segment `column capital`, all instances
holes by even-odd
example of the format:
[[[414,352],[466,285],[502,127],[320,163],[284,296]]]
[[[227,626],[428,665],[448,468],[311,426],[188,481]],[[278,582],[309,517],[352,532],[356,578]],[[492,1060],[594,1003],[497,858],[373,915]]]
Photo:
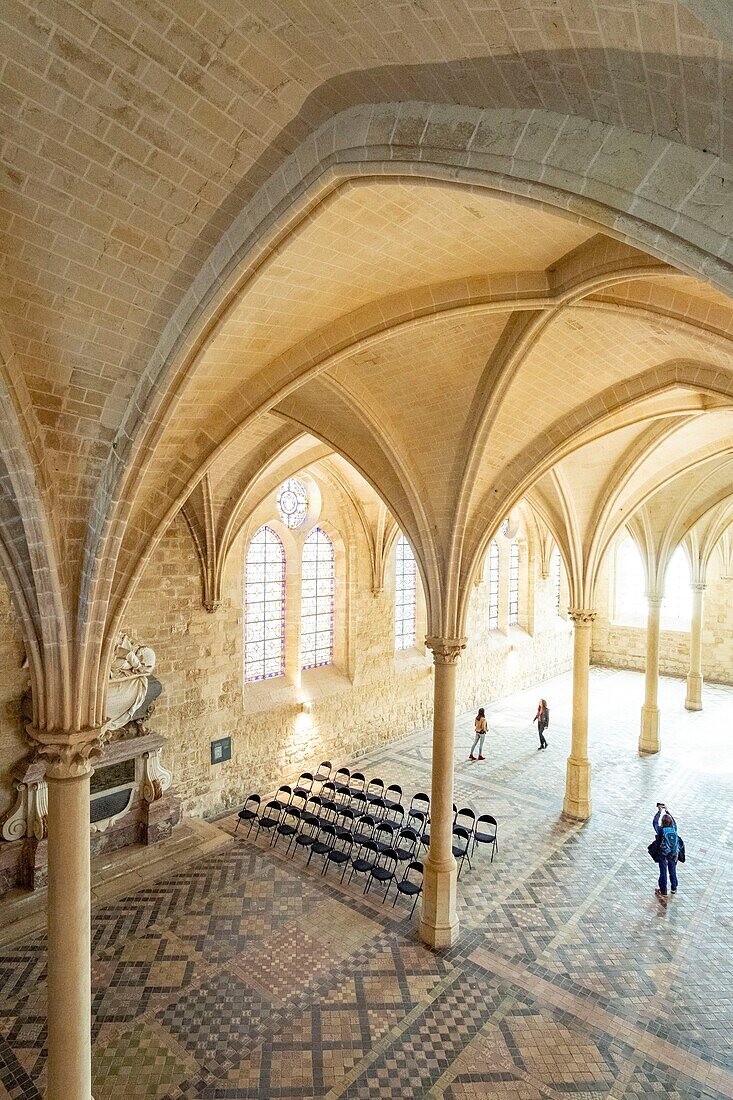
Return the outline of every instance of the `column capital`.
[[[46,763],[46,777],[52,779],[76,778],[91,773],[93,760],[101,755],[106,724],[98,727],[90,727],[77,730],[40,730],[28,724],[26,731],[36,751],[37,756]]]
[[[435,664],[456,664],[461,653],[466,647],[467,641],[466,637],[458,638],[426,637],[425,644],[432,651]]]
[[[595,620],[597,612],[593,609],[573,608],[568,609],[568,616],[575,625],[591,625]]]
[[[693,591],[698,592],[703,592],[706,587],[706,583],[701,581],[693,581],[690,586]]]
[[[649,606],[653,608],[660,608],[663,601],[663,593],[653,592],[646,592],[646,598]]]

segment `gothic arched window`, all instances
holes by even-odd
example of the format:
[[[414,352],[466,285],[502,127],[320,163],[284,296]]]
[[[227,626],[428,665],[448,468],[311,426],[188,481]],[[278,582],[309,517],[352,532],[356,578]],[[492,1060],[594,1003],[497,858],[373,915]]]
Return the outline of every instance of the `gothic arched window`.
[[[278,676],[284,673],[285,611],[285,553],[281,540],[271,528],[263,526],[250,538],[245,567],[245,680],[249,682]]]
[[[304,543],[302,559],[301,638],[301,664],[303,669],[331,664],[333,660],[335,571],[333,545],[330,538],[320,527],[315,527]]]
[[[396,543],[395,556],[395,649],[399,651],[414,647],[416,640],[416,612],[417,578],[416,562],[409,541],[401,533]]]
[[[500,576],[499,549],[496,539],[492,539],[489,545],[488,558],[488,630],[497,630],[499,625],[499,580]]]
[[[553,551],[551,557],[551,566],[550,570],[553,589],[554,604],[556,616],[560,616],[561,612],[561,555],[558,547],[556,546]]]
[[[630,537],[626,537],[617,546],[615,562],[614,611],[615,621],[644,626],[646,619],[646,583],[643,563],[637,545]]]
[[[516,539],[511,542],[509,558],[509,589],[508,622],[510,626],[514,626],[518,624],[519,618],[519,544]]]
[[[660,624],[662,628],[681,630],[689,630],[692,616],[692,593],[690,585],[690,574],[688,558],[682,546],[678,546],[668,563],[664,583],[664,596],[660,611]]]

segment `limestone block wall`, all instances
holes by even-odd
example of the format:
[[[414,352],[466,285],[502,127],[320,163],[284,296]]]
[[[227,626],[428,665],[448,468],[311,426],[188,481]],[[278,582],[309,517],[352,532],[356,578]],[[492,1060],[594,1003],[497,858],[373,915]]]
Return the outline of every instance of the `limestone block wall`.
[[[8,776],[9,768],[28,752],[30,747],[26,739],[20,713],[21,696],[30,683],[29,674],[23,667],[25,653],[20,628],[5,585],[0,579],[0,818],[15,803],[15,793]]]
[[[722,562],[716,552],[710,563],[704,597],[703,644],[702,666],[704,679],[729,685],[733,682],[733,580],[721,576]],[[643,670],[645,666],[646,633],[644,628],[622,625],[614,622],[612,564],[608,561],[602,570],[597,591],[597,616],[594,626],[591,658],[593,663],[613,667]],[[683,677],[689,673],[689,632],[662,630],[660,636],[660,671],[665,674]]]
[[[394,568],[387,568],[384,591],[374,593],[367,549],[363,541],[350,537],[348,559],[337,557],[337,567],[347,571],[348,584],[339,591],[347,605],[335,666],[251,684],[244,684],[243,600],[244,535],[234,545],[224,575],[221,607],[211,615],[203,608],[199,567],[188,525],[179,517],[160,542],[138,586],[123,627],[157,650],[157,674],[165,686],[150,725],[168,739],[165,762],[170,767],[186,814],[212,814],[238,802],[253,789],[266,792],[324,758],[336,761],[429,726],[432,714],[432,656],[422,647],[394,653]],[[506,546],[502,544],[502,592],[499,631],[488,631],[488,584],[483,581],[472,594],[468,626],[469,644],[459,664],[458,707],[469,710],[571,667],[572,636],[569,624],[556,615],[550,580],[541,578],[538,563],[524,541],[521,548],[520,624],[506,627]],[[0,808],[4,812],[13,802],[8,770],[27,751],[19,715],[19,699],[29,679],[22,667],[23,647],[6,591],[0,584]],[[210,756],[211,740],[232,737],[232,760],[212,766]],[[424,615],[418,614],[418,641],[424,636]],[[311,711],[303,712],[299,704],[307,698]]]

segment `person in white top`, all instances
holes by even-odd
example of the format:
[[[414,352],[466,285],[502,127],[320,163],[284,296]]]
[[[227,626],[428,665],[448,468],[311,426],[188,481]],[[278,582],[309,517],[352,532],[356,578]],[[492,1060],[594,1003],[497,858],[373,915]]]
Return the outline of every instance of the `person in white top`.
[[[488,729],[484,708],[482,706],[478,711],[475,721],[475,739],[469,757],[470,761],[480,760],[484,760],[483,750],[485,737]],[[474,754],[478,746],[478,757]]]

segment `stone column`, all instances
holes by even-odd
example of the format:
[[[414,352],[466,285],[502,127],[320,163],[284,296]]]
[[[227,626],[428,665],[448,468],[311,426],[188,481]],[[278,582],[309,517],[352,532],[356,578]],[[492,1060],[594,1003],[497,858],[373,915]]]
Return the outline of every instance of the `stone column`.
[[[645,682],[645,699],[641,713],[641,727],[638,750],[642,753],[657,753],[660,747],[659,732],[660,720],[658,702],[659,657],[660,641],[660,611],[662,600],[662,595],[654,593],[648,595],[647,642]]]
[[[687,679],[687,693],[685,703],[685,709],[692,711],[698,711],[702,709],[702,688],[703,684],[702,667],[702,631],[705,583],[700,582],[692,582],[693,600],[690,639],[690,669]]]
[[[420,927],[421,938],[432,947],[448,947],[457,941],[459,929],[456,907],[456,863],[452,853],[455,710],[455,690],[457,661],[466,644],[466,639],[447,639],[431,637],[425,640],[434,657],[434,697],[430,845],[425,868]]]
[[[100,729],[58,734],[29,729],[42,757],[47,761],[48,801],[48,1077],[46,1100],[91,1100],[91,1012],[90,835],[89,813],[91,758],[101,753]]]
[[[590,764],[587,751],[588,737],[588,700],[590,657],[593,624],[596,614],[595,610],[585,609],[569,609],[569,617],[574,625],[573,688],[573,704],[571,752],[567,762],[566,775],[566,789],[563,812],[568,817],[582,821],[590,819],[592,809],[590,793]]]

